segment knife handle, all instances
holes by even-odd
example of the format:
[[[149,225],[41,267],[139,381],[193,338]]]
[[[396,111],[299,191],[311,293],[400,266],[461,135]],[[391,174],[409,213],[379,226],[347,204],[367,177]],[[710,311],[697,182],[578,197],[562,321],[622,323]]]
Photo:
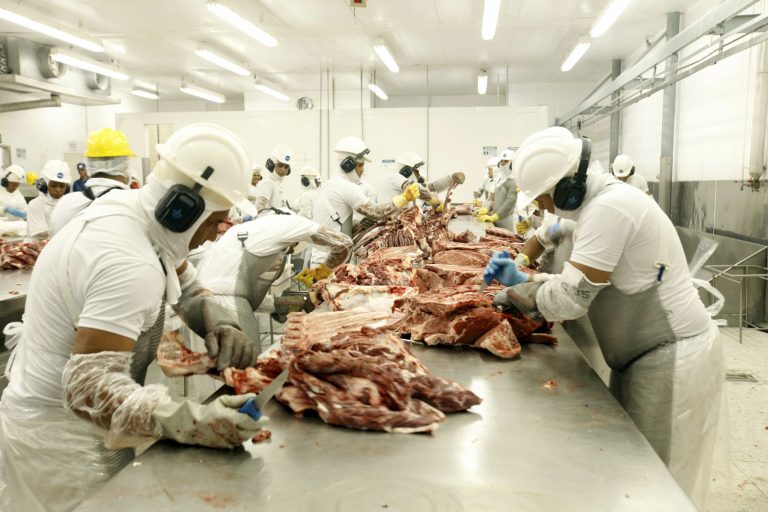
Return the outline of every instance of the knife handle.
[[[257,406],[254,399],[249,399],[237,410],[241,413],[248,414],[251,418],[255,420],[259,420],[262,415],[261,410]]]

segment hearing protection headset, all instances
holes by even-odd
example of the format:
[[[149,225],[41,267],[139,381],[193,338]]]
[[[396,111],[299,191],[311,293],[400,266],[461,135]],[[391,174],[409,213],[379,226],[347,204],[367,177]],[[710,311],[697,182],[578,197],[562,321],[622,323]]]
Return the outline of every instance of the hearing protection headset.
[[[0,180],[0,186],[4,188],[8,186],[9,182],[8,177],[11,174],[9,170]]]
[[[181,233],[190,229],[205,211],[205,201],[199,192],[203,186],[196,182],[192,188],[182,184],[173,185],[162,198],[155,209],[155,218],[162,226],[175,233]],[[204,180],[208,180],[215,170],[208,165],[201,176]]]
[[[407,179],[410,178],[414,171],[418,171],[419,167],[423,165],[423,161],[418,163],[413,166],[408,166],[406,165],[401,168],[399,172],[401,175]],[[421,179],[421,177],[418,178]]]
[[[367,154],[371,151],[367,148],[361,152],[353,156],[352,155],[348,156],[341,160],[339,166],[343,172],[348,173],[354,171],[357,165],[357,161],[363,158]]]
[[[310,179],[306,176],[302,176],[301,179],[301,184],[306,187],[308,187],[310,184]]]
[[[45,180],[44,178],[39,178],[35,183],[36,188],[43,194],[47,194],[48,192],[48,185]],[[65,194],[66,194],[70,192],[70,185],[66,184],[65,190]]]
[[[561,179],[556,185],[553,196],[553,201],[556,207],[565,211],[572,211],[580,207],[583,202],[587,189],[586,184],[587,174],[587,170],[589,166],[591,154],[591,143],[590,139],[586,137],[582,137],[582,148],[577,173],[572,177],[566,177]]]
[[[276,163],[270,158],[268,158],[265,163],[265,166],[269,172],[274,172],[275,166],[276,168]],[[286,176],[290,175],[291,171],[291,168],[289,164],[288,166],[288,171],[286,174]],[[286,156],[286,160],[290,160],[290,156]]]

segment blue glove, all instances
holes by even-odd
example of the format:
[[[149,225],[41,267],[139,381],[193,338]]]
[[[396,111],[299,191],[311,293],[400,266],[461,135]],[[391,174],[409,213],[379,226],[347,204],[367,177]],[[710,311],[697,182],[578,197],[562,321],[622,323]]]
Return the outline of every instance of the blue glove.
[[[496,252],[488,263],[483,275],[483,278],[486,284],[490,284],[494,279],[506,286],[512,286],[523,283],[528,282],[528,275],[518,270],[517,266],[506,250],[501,252]]]
[[[247,214],[242,216],[242,222],[247,222],[252,220],[255,218],[252,216]]]
[[[27,219],[27,213],[22,210],[13,207],[7,206],[4,208],[4,212],[14,216],[17,217],[21,218],[25,220]]]

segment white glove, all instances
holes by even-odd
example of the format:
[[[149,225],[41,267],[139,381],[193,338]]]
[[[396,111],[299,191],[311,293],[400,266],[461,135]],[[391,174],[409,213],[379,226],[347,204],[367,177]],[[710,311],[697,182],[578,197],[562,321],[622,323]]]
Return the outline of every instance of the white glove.
[[[255,393],[235,396],[221,396],[209,404],[204,405],[189,401],[165,403],[157,405],[152,413],[152,417],[162,428],[163,437],[174,440],[183,444],[200,445],[215,448],[233,448],[256,435],[269,418],[263,415],[258,421],[245,414],[237,411],[248,399],[255,397]]]
[[[543,247],[548,251],[552,249],[564,239],[572,235],[577,225],[575,221],[568,219],[564,219],[556,215],[546,212],[540,227],[536,229],[535,236]]]

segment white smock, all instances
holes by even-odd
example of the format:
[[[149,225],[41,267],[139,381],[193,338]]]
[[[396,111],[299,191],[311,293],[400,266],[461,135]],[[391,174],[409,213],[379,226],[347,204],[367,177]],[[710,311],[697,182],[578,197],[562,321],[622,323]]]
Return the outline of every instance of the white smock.
[[[27,238],[48,238],[50,234],[50,221],[53,210],[59,200],[51,198],[48,194],[41,194],[29,203],[27,213]]]
[[[631,185],[636,188],[648,194],[649,190],[647,180],[641,175],[635,173],[627,178],[624,183]]]
[[[52,236],[63,228],[72,218],[91,204],[93,201],[81,192],[68,193],[60,199],[55,206],[52,212],[50,222],[50,235]],[[120,189],[125,190],[129,189],[129,185],[110,178],[96,177],[89,179],[86,183],[86,188],[91,190],[94,197],[98,198],[110,189]]]
[[[151,179],[141,190],[114,191],[77,216],[55,236],[40,254],[31,277],[21,338],[13,353],[7,372],[9,383],[0,402],[0,480],[8,485],[0,488],[0,510],[29,512],[71,510],[97,487],[131,460],[133,450],[109,450],[104,447],[105,430],[75,415],[64,407],[63,371],[72,351],[75,334],[74,325],[108,331],[134,340],[155,324],[164,294],[170,304],[176,303],[181,293],[175,269],[184,261],[191,237],[212,211],[207,203],[202,217],[185,233],[173,233],[161,227],[154,218],[154,208],[170,184]]]
[[[281,209],[285,208],[285,202],[283,198],[283,177],[278,176],[275,172],[268,172],[257,186],[254,192],[256,197],[262,197],[267,199],[270,208],[276,208]],[[258,214],[263,216],[265,212],[264,210]]]
[[[309,187],[304,187],[303,191],[298,198],[296,203],[297,213],[301,216],[307,219],[313,219],[313,210],[315,201],[319,191],[312,182]]]
[[[15,208],[22,211],[27,211],[28,205],[23,195],[19,189],[16,190],[12,193],[8,192],[5,187],[0,187],[0,219],[4,218],[12,220],[18,220],[18,217],[5,213],[4,210],[7,207]]]
[[[375,188],[363,177],[359,177],[359,186],[368,199],[373,203],[376,203],[378,195]],[[366,217],[357,211],[353,211],[352,218],[352,222],[353,226],[356,225]]]
[[[395,173],[385,176],[380,185],[378,195],[383,198],[390,199],[398,195],[402,194],[407,184],[411,183],[413,181],[407,178],[406,178],[399,173]]]
[[[313,214],[313,220],[319,224],[331,230],[351,236],[352,232],[352,215],[355,210],[370,200],[359,185],[360,180],[356,172],[344,173],[340,171],[322,187],[316,199]],[[317,267],[326,260],[329,251],[323,247],[313,246],[310,267]]]

